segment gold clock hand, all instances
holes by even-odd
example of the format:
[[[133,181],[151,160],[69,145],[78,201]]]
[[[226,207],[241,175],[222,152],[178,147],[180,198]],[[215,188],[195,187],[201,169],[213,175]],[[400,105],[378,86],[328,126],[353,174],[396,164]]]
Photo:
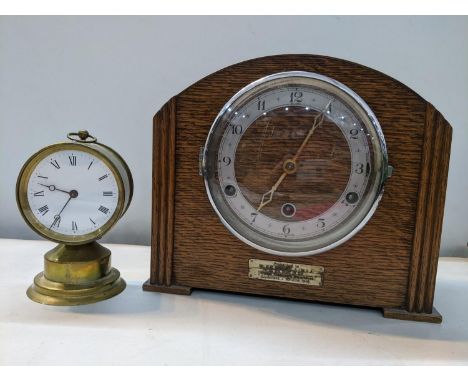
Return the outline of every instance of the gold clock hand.
[[[296,163],[297,159],[300,155],[310,139],[317,127],[319,127],[323,122],[325,115],[326,110],[330,107],[332,101],[329,101],[325,108],[320,113],[315,116],[313,125],[309,131],[301,145],[295,155],[292,159],[293,162]]]
[[[315,116],[313,124],[307,135],[301,145],[292,159],[289,159],[284,162],[283,167],[284,171],[272,188],[269,191],[262,195],[262,198],[259,206],[256,211],[259,211],[265,206],[271,202],[274,194],[279,186],[287,175],[296,172],[297,164],[297,159],[300,155],[317,127],[321,125],[324,119],[325,113],[333,101],[329,101],[324,110]],[[269,196],[267,200],[264,199]]]
[[[265,206],[271,202],[274,194],[281,183],[288,174],[287,172],[284,172],[279,178],[277,181],[269,191],[262,195],[261,203],[257,209],[257,211],[259,211]],[[268,196],[269,195],[268,201],[264,199]]]

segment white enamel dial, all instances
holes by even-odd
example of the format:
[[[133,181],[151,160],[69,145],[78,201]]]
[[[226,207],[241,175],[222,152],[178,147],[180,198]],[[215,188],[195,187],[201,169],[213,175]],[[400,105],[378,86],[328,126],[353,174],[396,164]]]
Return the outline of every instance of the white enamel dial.
[[[115,166],[111,164],[110,156],[114,155],[107,147],[94,145],[94,149],[87,145],[68,143],[48,147],[34,155],[27,163],[21,172],[18,185],[18,201],[22,212],[28,223],[40,234],[53,240],[66,243],[82,243],[97,239],[115,222],[122,212],[122,208],[124,197],[121,193],[123,183],[120,173]]]
[[[221,111],[211,129],[204,151],[203,164],[206,188],[212,204],[222,221],[232,233],[251,246],[269,253],[285,255],[305,255],[323,252],[349,239],[365,224],[374,211],[381,194],[387,163],[384,139],[375,116],[362,99],[343,85],[323,76],[302,72],[288,72],[270,76],[253,83],[235,95]]]
[[[36,220],[48,231],[72,237],[89,234],[102,228],[116,212],[119,198],[119,191],[116,178],[113,172],[105,162],[91,152],[70,149],[57,151],[42,158],[33,170],[27,183],[27,199],[31,211]]]

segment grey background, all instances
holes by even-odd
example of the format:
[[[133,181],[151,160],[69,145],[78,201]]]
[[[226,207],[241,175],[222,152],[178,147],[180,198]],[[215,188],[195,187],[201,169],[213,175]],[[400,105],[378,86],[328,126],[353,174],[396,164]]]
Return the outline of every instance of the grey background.
[[[25,160],[41,147],[64,139],[67,132],[87,129],[124,156],[133,172],[135,183],[134,201],[126,215],[103,240],[116,243],[149,244],[150,237],[152,117],[165,101],[196,81],[218,69],[254,57],[286,53],[304,53],[329,55],[357,62],[383,72],[403,82],[437,107],[452,125],[454,129],[442,242],[442,255],[466,255],[468,235],[468,183],[466,154],[468,145],[468,17],[0,17],[0,238],[39,238],[26,226],[17,210],[14,191],[17,174]]]

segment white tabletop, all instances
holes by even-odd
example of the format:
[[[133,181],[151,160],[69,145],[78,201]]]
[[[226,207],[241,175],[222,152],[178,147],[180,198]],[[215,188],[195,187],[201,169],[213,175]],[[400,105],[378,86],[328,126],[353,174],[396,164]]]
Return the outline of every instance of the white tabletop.
[[[435,305],[445,319],[441,325],[384,319],[379,310],[374,310],[195,290],[191,296],[180,296],[142,291],[141,285],[149,276],[149,247],[125,245],[105,245],[113,251],[113,263],[127,282],[127,289],[117,297],[95,304],[76,307],[54,307],[37,304],[27,298],[25,292],[36,274],[42,270],[42,255],[55,245],[44,241],[0,240],[0,365],[162,365],[217,364],[307,365],[322,364],[468,364],[468,259],[444,258],[440,260],[436,292]]]

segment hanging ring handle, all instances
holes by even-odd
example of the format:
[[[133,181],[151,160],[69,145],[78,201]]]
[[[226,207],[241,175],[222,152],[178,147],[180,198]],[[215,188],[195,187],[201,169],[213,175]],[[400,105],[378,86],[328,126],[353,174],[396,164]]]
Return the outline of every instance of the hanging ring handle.
[[[67,133],[67,138],[73,141],[83,143],[93,143],[97,142],[97,140],[94,136],[90,135],[88,131],[86,130],[80,130],[82,131]]]

